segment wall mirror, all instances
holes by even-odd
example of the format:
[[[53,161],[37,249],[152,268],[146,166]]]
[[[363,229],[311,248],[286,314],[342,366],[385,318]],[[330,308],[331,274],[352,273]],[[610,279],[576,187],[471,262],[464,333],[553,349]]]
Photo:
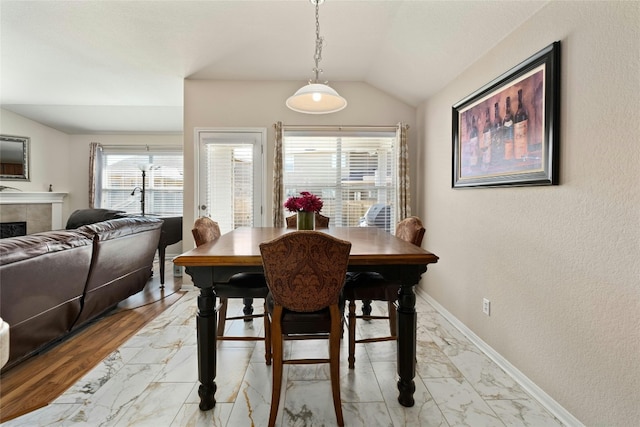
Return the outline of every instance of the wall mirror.
[[[30,138],[24,137],[5,135],[0,135],[0,180],[14,180],[29,181],[29,150]]]

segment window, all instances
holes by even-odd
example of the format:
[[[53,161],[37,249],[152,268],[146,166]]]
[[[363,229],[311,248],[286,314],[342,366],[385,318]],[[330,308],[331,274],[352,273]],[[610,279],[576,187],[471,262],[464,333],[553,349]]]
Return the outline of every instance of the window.
[[[302,191],[309,191],[321,197],[324,203],[321,214],[331,217],[331,226],[376,226],[392,232],[398,217],[396,200],[398,183],[397,160],[397,139],[395,130],[365,131],[324,131],[287,130],[285,127],[283,134],[283,182],[285,199]]]
[[[142,210],[142,193],[143,185],[141,168],[148,168],[144,185],[145,214],[164,215],[173,215],[178,216],[183,214],[183,155],[181,147],[154,146],[137,147],[127,146],[107,146],[102,148],[102,153],[99,165],[98,182],[96,186],[98,193],[96,199],[99,207],[124,211],[133,214],[139,214]]]
[[[200,216],[209,216],[217,222],[222,233],[244,226],[260,226],[262,222],[263,179],[261,179],[263,167],[263,144],[266,137],[266,129],[250,128],[240,129],[203,129],[198,131],[198,207]]]

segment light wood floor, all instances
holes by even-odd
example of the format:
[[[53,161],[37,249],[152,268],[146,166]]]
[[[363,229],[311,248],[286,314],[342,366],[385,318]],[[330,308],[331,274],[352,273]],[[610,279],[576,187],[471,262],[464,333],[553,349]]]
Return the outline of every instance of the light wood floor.
[[[99,319],[91,323],[63,341],[3,372],[0,376],[0,422],[4,422],[49,404],[126,341],[146,324],[181,298],[184,294],[181,290],[182,278],[173,276],[173,264],[167,261],[165,272],[165,287],[161,290],[158,265],[154,263],[154,274],[143,291],[120,303],[117,308]],[[185,275],[185,280],[189,281],[189,277]]]

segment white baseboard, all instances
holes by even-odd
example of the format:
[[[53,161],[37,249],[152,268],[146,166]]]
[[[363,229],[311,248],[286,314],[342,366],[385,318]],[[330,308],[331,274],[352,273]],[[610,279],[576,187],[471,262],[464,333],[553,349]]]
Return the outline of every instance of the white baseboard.
[[[416,294],[423,298],[430,304],[445,318],[493,361],[516,381],[520,386],[566,426],[585,427],[582,423],[546,393],[525,375],[480,338],[464,324],[424,291],[416,286]]]

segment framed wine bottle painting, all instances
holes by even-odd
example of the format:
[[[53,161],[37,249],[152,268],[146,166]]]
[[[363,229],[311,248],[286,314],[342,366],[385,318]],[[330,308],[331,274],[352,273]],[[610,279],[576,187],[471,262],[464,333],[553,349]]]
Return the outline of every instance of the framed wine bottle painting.
[[[452,108],[453,173],[452,188],[511,186],[558,185],[560,78],[560,42],[555,42],[457,103]]]

